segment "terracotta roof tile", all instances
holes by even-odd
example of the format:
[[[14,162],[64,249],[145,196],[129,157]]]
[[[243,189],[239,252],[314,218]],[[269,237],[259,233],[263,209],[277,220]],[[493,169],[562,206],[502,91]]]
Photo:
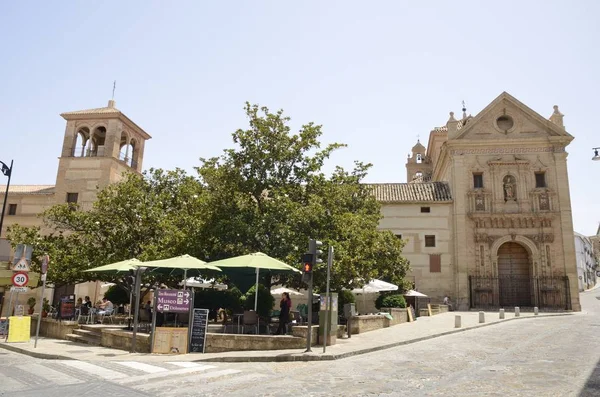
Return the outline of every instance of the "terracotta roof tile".
[[[104,107],[100,108],[90,109],[74,111],[61,113],[61,116],[76,115],[83,115],[104,114],[114,114],[116,115],[121,114],[121,111],[116,108],[112,107]]]
[[[55,194],[55,185],[11,185],[9,188],[9,193],[18,194]],[[4,194],[7,185],[0,185],[0,194]]]
[[[452,202],[452,197],[449,185],[445,182],[425,182],[423,183],[392,183],[372,184],[368,185],[373,188],[373,193],[378,201],[384,203],[419,202]]]

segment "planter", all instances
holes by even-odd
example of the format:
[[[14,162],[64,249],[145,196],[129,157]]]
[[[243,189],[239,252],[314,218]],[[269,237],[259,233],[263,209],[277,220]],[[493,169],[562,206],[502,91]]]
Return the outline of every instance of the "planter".
[[[28,311],[28,314],[31,315],[34,313],[34,308],[32,307],[30,307]]]
[[[44,318],[48,316],[48,312],[44,311],[41,312],[42,318]]]

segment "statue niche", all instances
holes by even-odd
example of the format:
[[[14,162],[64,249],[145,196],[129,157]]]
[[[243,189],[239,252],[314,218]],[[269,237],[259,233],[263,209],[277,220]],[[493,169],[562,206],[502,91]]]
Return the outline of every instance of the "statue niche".
[[[511,175],[508,175],[504,177],[503,182],[503,186],[504,198],[505,202],[511,200],[517,201],[516,200],[516,181],[515,177]]]

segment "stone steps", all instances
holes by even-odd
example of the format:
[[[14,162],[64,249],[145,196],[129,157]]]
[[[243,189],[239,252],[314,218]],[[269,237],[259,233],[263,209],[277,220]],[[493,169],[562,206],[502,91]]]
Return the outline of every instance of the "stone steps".
[[[91,345],[100,346],[102,338],[102,329],[108,327],[96,325],[80,325],[80,329],[74,329],[72,334],[66,335],[67,340]]]
[[[80,334],[79,332],[84,330],[74,330],[74,334],[67,334],[65,339],[75,342],[87,344],[97,346],[101,346],[101,336],[92,333],[86,334]]]

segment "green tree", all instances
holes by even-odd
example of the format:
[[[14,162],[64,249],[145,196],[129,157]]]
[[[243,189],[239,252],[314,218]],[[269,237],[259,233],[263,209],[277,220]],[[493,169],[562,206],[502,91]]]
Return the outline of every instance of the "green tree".
[[[173,171],[151,170],[143,175],[128,172],[120,183],[113,184],[100,191],[92,208],[86,211],[78,210],[69,204],[56,205],[48,209],[43,215],[47,233],[41,233],[41,228],[28,228],[15,225],[9,229],[8,237],[13,244],[23,243],[32,244],[36,253],[47,252],[52,260],[47,280],[54,285],[69,284],[92,280],[113,281],[124,285],[118,275],[107,273],[89,273],[84,270],[110,263],[132,258],[143,260],[160,259],[184,253],[191,249],[198,251],[195,232],[202,229],[203,189],[197,179],[177,169]],[[172,277],[150,274],[146,279],[172,283],[181,280]]]
[[[312,123],[303,125],[297,133],[292,134],[288,119],[281,110],[272,114],[267,108],[247,104],[245,109],[251,128],[233,133],[235,148],[226,150],[222,156],[209,159],[202,159],[202,165],[197,169],[206,194],[207,209],[202,239],[210,258],[214,259],[260,251],[291,264],[296,264],[307,247],[309,238],[318,238],[336,249],[332,281],[333,290],[355,286],[371,278],[383,278],[401,284],[408,267],[407,261],[401,256],[403,243],[390,232],[376,229],[381,218],[380,207],[369,187],[362,183],[371,165],[358,162],[350,173],[339,166],[331,176],[326,176],[321,168],[332,152],[345,145],[333,143],[320,150],[321,127]],[[317,289],[324,289],[325,275],[324,264],[316,269],[314,279]],[[299,286],[299,277],[286,277],[285,283]],[[263,272],[267,285],[270,279],[269,272]]]

